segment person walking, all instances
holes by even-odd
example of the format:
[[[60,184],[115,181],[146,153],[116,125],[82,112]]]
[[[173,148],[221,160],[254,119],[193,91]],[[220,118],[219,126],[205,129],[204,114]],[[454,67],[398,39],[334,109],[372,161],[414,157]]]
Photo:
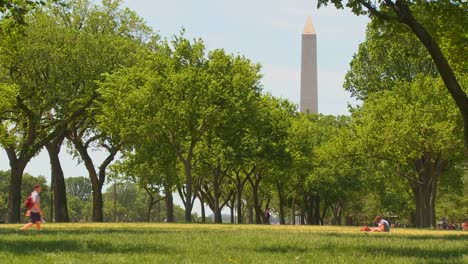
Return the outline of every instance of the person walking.
[[[35,225],[36,225],[36,229],[39,231],[41,227],[42,218],[41,216],[43,213],[40,204],[40,195],[39,195],[42,190],[42,188],[40,184],[35,184],[34,186],[34,190],[31,194],[31,198],[33,203],[32,207],[29,212],[30,216],[31,222],[24,225],[21,229],[22,230],[26,230],[31,227]]]

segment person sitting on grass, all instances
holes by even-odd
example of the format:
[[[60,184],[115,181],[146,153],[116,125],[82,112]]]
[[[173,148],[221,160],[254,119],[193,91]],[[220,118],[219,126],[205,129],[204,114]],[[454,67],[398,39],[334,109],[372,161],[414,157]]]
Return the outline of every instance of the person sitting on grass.
[[[375,221],[378,225],[377,227],[372,229],[371,231],[376,232],[390,232],[390,226],[388,222],[380,216],[376,216]]]
[[[33,226],[34,225],[36,225],[36,229],[39,231],[41,227],[41,223],[42,221],[41,216],[43,213],[40,206],[40,198],[39,193],[41,192],[42,188],[40,184],[35,184],[34,186],[34,190],[31,194],[31,196],[33,204],[32,208],[30,210],[29,215],[31,219],[31,222],[25,225],[21,228],[21,230],[25,230]]]

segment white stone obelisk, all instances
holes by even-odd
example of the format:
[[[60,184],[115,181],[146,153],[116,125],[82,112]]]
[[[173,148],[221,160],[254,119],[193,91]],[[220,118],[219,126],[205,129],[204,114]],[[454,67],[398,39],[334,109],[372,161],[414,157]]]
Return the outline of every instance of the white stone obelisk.
[[[316,33],[310,16],[308,16],[306,22],[302,36],[301,65],[301,82],[300,105],[300,111],[307,113],[318,113],[318,94],[317,67],[317,46]]]

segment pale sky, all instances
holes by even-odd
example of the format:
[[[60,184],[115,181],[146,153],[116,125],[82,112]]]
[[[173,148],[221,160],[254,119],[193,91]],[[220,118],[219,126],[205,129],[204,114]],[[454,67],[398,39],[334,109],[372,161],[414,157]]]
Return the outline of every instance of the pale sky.
[[[338,10],[333,7],[316,8],[316,0],[238,0],[234,1],[202,0],[195,1],[183,0],[161,1],[149,0],[129,1],[124,1],[131,9],[135,10],[155,29],[164,37],[170,37],[179,32],[183,26],[186,30],[186,35],[191,38],[203,38],[209,49],[222,48],[231,53],[244,55],[253,61],[262,64],[264,90],[270,92],[275,96],[283,97],[299,104],[301,35],[307,16],[311,16],[317,33],[318,57],[318,96],[319,112],[326,114],[347,114],[347,104],[350,100],[349,95],[342,87],[343,80],[353,54],[357,51],[358,44],[364,40],[368,17],[358,17],[346,10]]]
[[[201,38],[209,49],[222,48],[231,53],[243,55],[262,66],[264,90],[275,96],[286,98],[295,103],[299,104],[300,75],[301,35],[307,16],[311,16],[317,34],[318,60],[318,107],[320,113],[336,115],[348,114],[347,107],[348,103],[356,103],[342,87],[343,81],[353,55],[357,51],[359,42],[364,41],[366,25],[369,21],[367,17],[358,17],[346,10],[338,10],[333,7],[324,7],[317,9],[315,0],[197,0],[125,0],[125,5],[134,10],[163,37],[169,38],[179,33],[184,27],[188,38]],[[43,175],[50,179],[50,166],[47,151],[43,151],[28,164],[25,171],[35,176]],[[83,164],[78,164],[68,155],[64,146],[60,157],[65,176],[86,176],[87,172]],[[0,152],[0,170],[9,170],[7,155],[2,148]],[[99,162],[104,158],[102,153],[94,152],[93,155]],[[200,211],[196,207],[193,211]]]

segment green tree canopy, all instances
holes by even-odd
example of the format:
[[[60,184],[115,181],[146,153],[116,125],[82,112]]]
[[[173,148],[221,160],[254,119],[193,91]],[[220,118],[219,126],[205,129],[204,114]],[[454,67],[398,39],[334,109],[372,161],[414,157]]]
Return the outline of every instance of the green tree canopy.
[[[353,113],[354,121],[358,140],[357,144],[362,147],[360,153],[365,156],[379,160],[384,160],[392,164],[395,176],[400,176],[406,179],[411,187],[416,207],[416,222],[419,227],[435,226],[435,201],[438,182],[448,169],[455,167],[462,160],[461,137],[460,129],[461,123],[453,104],[443,92],[443,87],[440,79],[434,79],[430,77],[420,77],[411,83],[400,82],[396,85],[393,90],[376,93],[368,97],[361,109]]]

